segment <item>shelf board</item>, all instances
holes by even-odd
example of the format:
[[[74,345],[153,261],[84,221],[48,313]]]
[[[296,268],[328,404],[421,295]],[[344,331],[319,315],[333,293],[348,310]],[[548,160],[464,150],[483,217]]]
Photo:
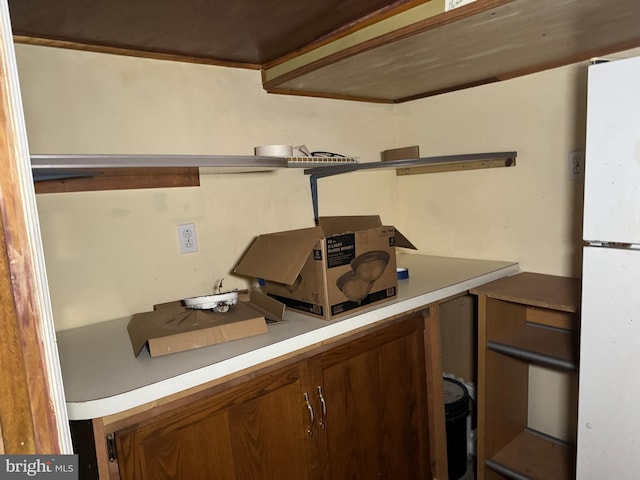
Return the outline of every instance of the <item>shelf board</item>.
[[[515,160],[517,156],[517,152],[513,151],[497,152],[464,154],[424,157],[412,159],[406,159],[338,165],[331,165],[308,169],[303,172],[308,175],[325,176],[338,175],[355,171],[389,169],[400,169],[403,175],[409,174],[411,169],[429,166],[450,166],[447,171],[457,169],[451,165],[477,163],[478,165],[487,164],[484,168],[488,168],[490,161],[501,160],[502,162],[501,166],[515,166]]]
[[[484,294],[488,297],[515,303],[573,313],[579,311],[580,297],[580,280],[575,278],[569,278],[528,272],[524,272],[510,277],[489,283],[471,290],[472,294],[480,295]]]
[[[31,158],[32,170],[44,174],[48,171],[56,171],[68,170],[80,172],[114,168],[201,168],[224,169],[224,171],[231,171],[238,169],[249,171],[258,171],[282,168],[287,168],[288,164],[287,159],[278,157],[227,155],[137,154],[33,154]]]
[[[489,460],[485,464],[490,468],[510,479],[518,480],[531,479],[544,479],[567,480],[575,478],[575,447],[549,436],[527,428]]]
[[[55,193],[89,191],[200,186],[200,174],[219,173],[217,174],[260,172],[270,171],[288,167],[287,159],[278,157],[203,155],[107,154],[33,154],[31,158],[31,164],[36,193]]]
[[[396,168],[396,176],[437,173],[473,170],[492,168],[511,167],[516,166],[516,161],[515,157],[509,157],[505,158],[490,158],[479,160],[457,162],[419,166],[400,168]]]
[[[87,170],[82,172],[67,170],[47,169],[44,173],[34,172],[34,189],[37,194],[116,190],[150,188],[194,187],[200,185],[200,176],[198,168],[181,168],[112,168],[101,170]]]
[[[640,46],[640,36],[637,26],[640,19],[640,11],[635,0],[620,0],[613,4],[599,0],[564,1],[550,0],[479,0],[454,10],[438,13],[426,9],[423,1],[393,18],[394,27],[382,29],[389,20],[385,18],[348,36],[342,35],[330,43],[319,43],[318,47],[265,65],[263,86],[269,92],[332,97],[395,103],[509,79]],[[374,35],[361,37],[378,26]],[[400,22],[410,14],[412,19],[405,24]]]
[[[540,365],[563,370],[578,371],[578,336],[571,331],[563,330],[551,327],[528,324],[521,329],[502,336],[490,339],[487,343],[487,348],[493,351]]]
[[[504,166],[514,166],[517,152],[513,151],[503,152],[479,153],[426,157],[410,159],[403,159],[363,163],[323,166],[304,170],[305,174],[310,175],[311,192],[314,216],[317,225],[319,215],[317,179],[357,171],[390,169],[403,170],[405,176],[410,169],[440,166],[446,167],[444,171],[454,170],[449,166],[463,163],[468,165],[486,163],[490,160],[500,159],[504,160]]]

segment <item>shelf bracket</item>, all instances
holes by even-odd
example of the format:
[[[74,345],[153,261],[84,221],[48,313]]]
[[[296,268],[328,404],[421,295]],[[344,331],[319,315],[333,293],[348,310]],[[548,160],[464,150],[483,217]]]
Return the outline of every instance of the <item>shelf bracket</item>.
[[[499,158],[489,158],[482,160],[456,162],[410,167],[396,168],[396,176],[449,172],[458,171],[464,171],[481,169],[507,167],[511,167],[516,165],[516,157],[501,157]]]
[[[318,179],[331,176],[362,170],[387,169],[396,169],[396,175],[408,175],[416,173],[431,173],[449,171],[461,171],[482,168],[489,168],[515,166],[516,162],[517,152],[513,151],[503,152],[482,153],[429,157],[425,157],[414,159],[390,160],[391,161],[361,163],[350,165],[338,165],[305,169],[304,173],[310,175],[310,183],[315,225],[318,225],[319,212],[318,201]]]
[[[316,227],[319,223],[318,186],[317,182],[319,178],[328,177],[356,170],[355,166],[348,165],[344,167],[338,173],[327,167],[322,167],[312,170],[317,170],[317,172],[310,174],[310,183],[314,220]]]

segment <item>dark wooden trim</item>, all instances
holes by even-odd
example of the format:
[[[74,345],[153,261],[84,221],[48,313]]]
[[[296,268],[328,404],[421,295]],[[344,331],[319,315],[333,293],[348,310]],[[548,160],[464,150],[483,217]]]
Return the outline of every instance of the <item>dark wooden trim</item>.
[[[464,89],[471,88],[497,82],[501,80],[497,78],[491,77],[482,80],[449,87],[442,89],[427,92],[402,98],[395,101],[394,103],[401,103],[405,102],[419,99],[451,92]]]
[[[378,22],[394,16],[417,6],[430,2],[431,0],[402,0],[398,2],[342,27],[310,44],[306,45],[270,62],[266,62],[263,66],[264,69],[268,69],[283,63],[315,49],[324,46]]]
[[[303,96],[317,98],[324,98],[342,100],[354,101],[385,104],[394,104],[393,100],[368,97],[360,97],[356,96],[332,94],[330,93],[316,92],[293,90],[277,88],[271,88],[266,90],[268,93],[275,94]]]
[[[35,190],[36,194],[71,192],[115,190],[149,188],[191,187],[200,185],[199,168],[114,168],[97,171],[91,176],[39,181],[35,183]]]
[[[583,61],[589,61],[591,58],[604,56],[640,47],[640,33],[638,38],[633,40],[596,49],[585,52],[581,52],[581,54],[563,58],[557,61],[531,66],[525,69],[520,70],[501,75],[497,79],[501,81],[547,70]]]
[[[0,240],[0,291],[2,344],[0,354],[2,374],[0,378],[0,418],[2,426],[2,443],[7,454],[46,453],[62,453],[56,420],[56,412],[49,383],[47,359],[43,341],[40,306],[37,298],[38,282],[26,215],[23,205],[25,196],[18,169],[29,153],[22,151],[16,131],[22,126],[17,125],[12,103],[13,91],[11,82],[15,77],[10,69],[7,53],[14,47],[4,41],[11,36],[4,30],[4,21],[0,26],[0,159],[0,210],[2,233]]]
[[[425,324],[424,332],[427,394],[429,398],[427,403],[428,407],[429,445],[430,450],[431,472],[434,478],[447,478],[447,462],[446,435],[442,372],[442,361],[440,331],[440,316],[438,304],[432,304],[422,312]]]
[[[204,57],[191,56],[150,51],[124,48],[106,45],[90,44],[61,40],[38,37],[19,35],[14,35],[14,42],[19,43],[33,45],[77,50],[93,52],[159,60],[191,63],[218,66],[256,70],[260,69],[261,65],[257,64],[225,61]]]
[[[617,44],[605,48],[601,48],[551,62],[528,67],[528,68],[503,74],[497,77],[488,78],[474,82],[460,85],[456,85],[443,89],[431,91],[398,99],[393,103],[402,103],[428,97],[479,86],[511,79],[556,68],[583,61],[587,61],[592,58],[604,56],[622,51],[640,47],[640,37],[636,40]]]

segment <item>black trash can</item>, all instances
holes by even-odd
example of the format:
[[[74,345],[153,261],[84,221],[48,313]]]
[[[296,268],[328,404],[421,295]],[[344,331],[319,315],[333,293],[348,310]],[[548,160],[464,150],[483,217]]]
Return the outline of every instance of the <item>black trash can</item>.
[[[443,377],[443,393],[445,405],[446,436],[448,464],[448,474],[450,480],[456,480],[462,477],[466,473],[467,465],[467,418],[470,410],[470,398],[467,389],[464,384],[454,379]]]

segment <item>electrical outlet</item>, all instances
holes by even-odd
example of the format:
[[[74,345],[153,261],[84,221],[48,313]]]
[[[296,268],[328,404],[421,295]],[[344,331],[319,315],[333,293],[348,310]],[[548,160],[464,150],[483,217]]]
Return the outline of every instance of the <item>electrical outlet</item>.
[[[570,178],[573,179],[580,176],[584,175],[585,151],[574,151],[569,153],[569,157]]]
[[[185,224],[177,225],[178,239],[180,251],[181,254],[192,253],[198,251],[198,247],[195,224],[191,223],[189,224]]]

